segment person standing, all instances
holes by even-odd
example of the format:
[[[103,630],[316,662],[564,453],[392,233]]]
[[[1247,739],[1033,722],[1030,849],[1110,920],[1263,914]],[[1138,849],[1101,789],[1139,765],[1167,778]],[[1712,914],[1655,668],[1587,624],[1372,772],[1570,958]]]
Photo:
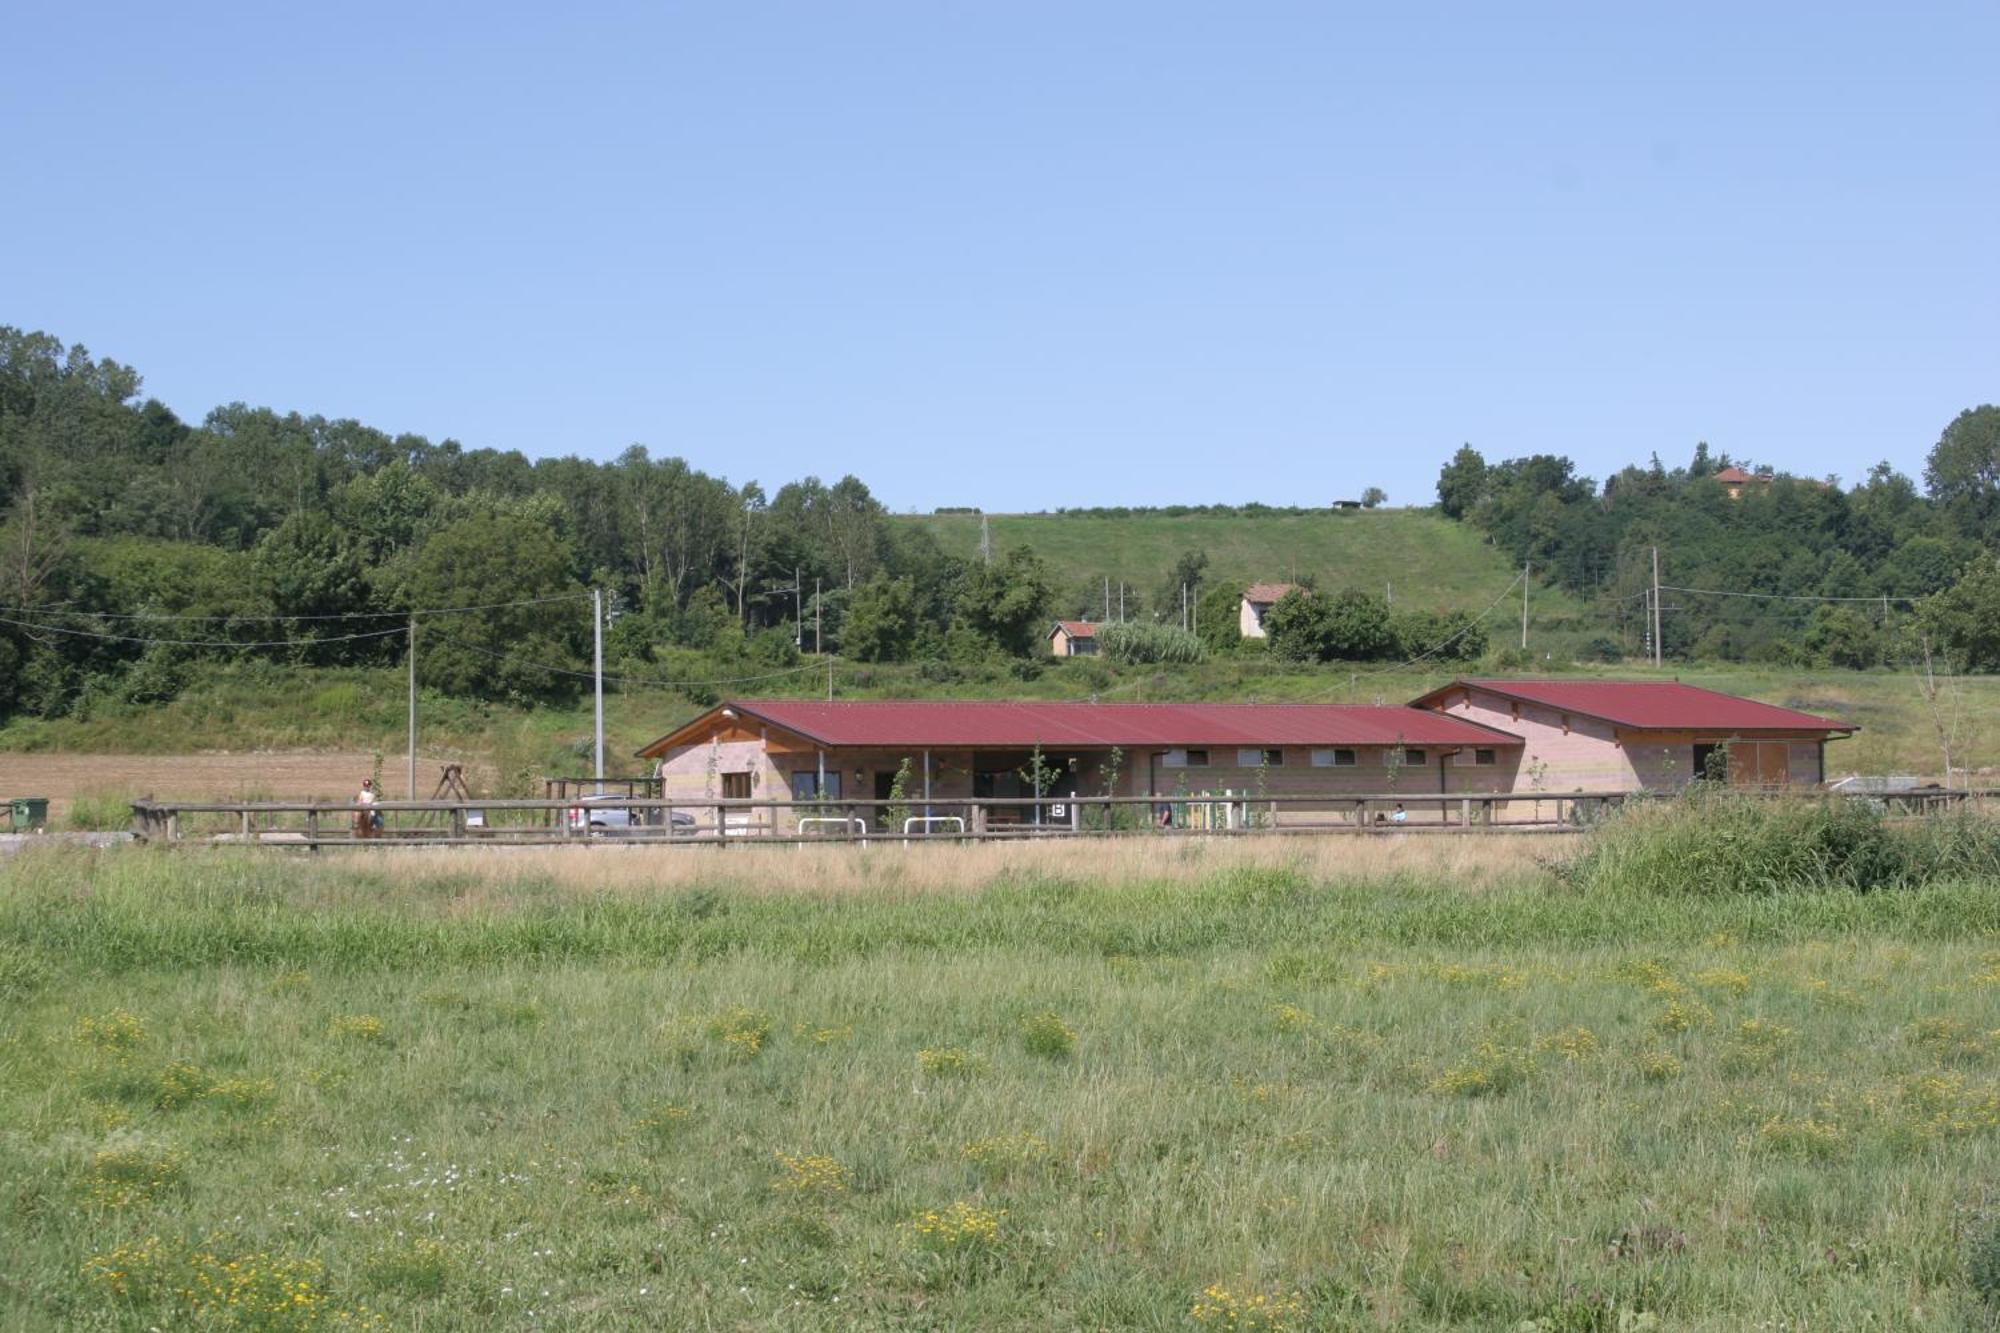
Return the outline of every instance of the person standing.
[[[377,796],[371,778],[364,778],[355,800],[356,805],[364,808],[356,812],[355,831],[360,838],[372,838],[382,829],[382,817],[380,812],[373,809]]]

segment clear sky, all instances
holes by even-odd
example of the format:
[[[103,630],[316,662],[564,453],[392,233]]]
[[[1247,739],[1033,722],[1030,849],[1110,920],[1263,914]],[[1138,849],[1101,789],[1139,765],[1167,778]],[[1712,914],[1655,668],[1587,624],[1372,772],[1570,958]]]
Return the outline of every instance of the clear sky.
[[[1855,479],[1884,456],[1913,474],[1952,415],[2000,396],[2000,5],[1366,5],[1311,3],[967,3],[279,4],[16,6],[0,35],[0,322],[47,330],[139,367],[151,392],[191,420],[232,399],[530,453],[608,457],[635,441],[739,481],[859,473],[892,508],[1236,501],[1315,504],[1381,484],[1396,502],[1429,503],[1438,466],[1465,440],[1493,458],[1556,450],[1595,476],[1653,453],[1683,462],[1697,442],[1804,473]]]

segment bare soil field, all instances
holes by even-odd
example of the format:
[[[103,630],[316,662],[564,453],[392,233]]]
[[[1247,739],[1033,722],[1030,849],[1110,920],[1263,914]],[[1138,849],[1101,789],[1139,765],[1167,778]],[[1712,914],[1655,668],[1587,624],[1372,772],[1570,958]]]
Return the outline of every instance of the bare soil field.
[[[136,797],[150,795],[162,798],[287,800],[316,798],[337,799],[351,796],[372,770],[373,756],[365,752],[309,751],[149,755],[37,753],[0,753],[0,798],[34,796],[51,798],[51,822],[61,825],[76,798]],[[405,770],[401,762],[384,764],[386,792],[395,797],[404,796]],[[428,796],[438,777],[438,762],[420,758],[418,780],[420,795]]]

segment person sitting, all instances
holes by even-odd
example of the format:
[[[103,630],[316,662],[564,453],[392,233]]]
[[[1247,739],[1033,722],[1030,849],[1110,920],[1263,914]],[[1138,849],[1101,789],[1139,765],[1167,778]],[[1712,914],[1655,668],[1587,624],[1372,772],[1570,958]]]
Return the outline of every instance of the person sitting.
[[[1402,803],[1397,803],[1389,817],[1391,822],[1397,824],[1403,824],[1407,822],[1407,813]]]

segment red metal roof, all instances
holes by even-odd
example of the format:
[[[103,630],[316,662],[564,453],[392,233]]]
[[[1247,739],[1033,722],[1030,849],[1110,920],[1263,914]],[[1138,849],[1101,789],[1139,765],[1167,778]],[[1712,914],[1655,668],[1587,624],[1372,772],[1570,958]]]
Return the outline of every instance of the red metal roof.
[[[1278,583],[1255,583],[1249,586],[1244,594],[1245,600],[1255,603],[1264,604],[1274,603],[1279,600],[1298,585],[1280,582]]]
[[[1091,638],[1096,636],[1100,625],[1086,620],[1057,620],[1056,626],[1067,632],[1072,638]]]
[[[1739,467],[1732,465],[1721,470],[1714,474],[1714,479],[1725,484],[1737,484],[1768,480],[1768,477],[1750,473]]]
[[[1063,702],[746,700],[728,704],[746,721],[762,720],[828,747],[886,746],[1052,748],[1327,745],[1520,746],[1519,737],[1426,709],[1312,704],[1162,704]],[[648,755],[660,754],[685,728],[640,751]]]
[[[1819,734],[1856,729],[1849,723],[1673,681],[1557,680],[1486,680],[1462,680],[1413,700],[1413,706],[1427,708],[1456,688],[1468,688],[1600,719],[1630,729],[1728,733],[1739,731],[1786,731]]]

